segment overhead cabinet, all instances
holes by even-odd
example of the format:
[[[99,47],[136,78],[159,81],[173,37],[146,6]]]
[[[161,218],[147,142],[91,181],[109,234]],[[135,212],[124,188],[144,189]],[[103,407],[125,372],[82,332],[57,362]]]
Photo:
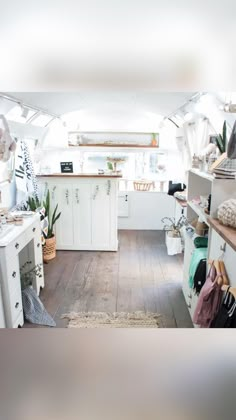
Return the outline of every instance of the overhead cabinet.
[[[63,176],[65,177],[53,177],[41,178],[41,184],[42,192],[45,196],[47,190],[50,191],[52,206],[53,210],[58,203],[58,210],[62,214],[56,224],[56,235],[57,249],[66,250],[105,250],[116,251],[118,246],[117,229],[117,209],[118,191],[117,178],[86,178]]]

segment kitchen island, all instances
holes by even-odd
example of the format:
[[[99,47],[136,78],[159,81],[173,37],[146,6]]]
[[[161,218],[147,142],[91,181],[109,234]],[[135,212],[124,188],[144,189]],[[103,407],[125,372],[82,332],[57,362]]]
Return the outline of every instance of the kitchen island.
[[[45,197],[49,189],[51,200],[51,204],[52,210],[58,203],[58,209],[62,214],[56,224],[56,234],[57,250],[63,250],[118,251],[118,231],[117,224],[118,216],[117,212],[118,202],[118,180],[122,175],[85,173],[77,174],[74,173],[70,174],[56,173],[54,174],[42,174],[37,176],[41,190],[41,196]]]

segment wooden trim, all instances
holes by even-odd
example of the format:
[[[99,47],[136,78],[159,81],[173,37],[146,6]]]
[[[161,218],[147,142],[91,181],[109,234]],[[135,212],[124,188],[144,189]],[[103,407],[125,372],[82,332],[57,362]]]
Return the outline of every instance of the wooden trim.
[[[159,149],[159,147],[150,145],[131,144],[127,144],[103,143],[97,143],[92,144],[92,143],[87,144],[83,143],[85,144],[75,145],[70,145],[69,143],[69,147],[75,147],[79,148],[84,147],[101,147],[101,148],[105,147],[110,148],[108,147],[121,148],[129,148],[154,149]]]
[[[70,174],[56,173],[54,174],[38,174],[37,177],[53,177],[76,178],[122,178],[122,175],[102,174],[78,174],[72,173]]]
[[[236,250],[236,229],[226,226],[222,225],[219,221],[220,220],[209,217],[208,220],[209,225],[224,239],[226,243],[232,247],[235,252]]]
[[[148,131],[149,132],[133,131],[115,130],[93,130],[73,130],[69,131],[69,134],[115,134],[140,135],[152,135],[154,132]],[[155,132],[156,133],[155,134],[159,135],[159,132]]]

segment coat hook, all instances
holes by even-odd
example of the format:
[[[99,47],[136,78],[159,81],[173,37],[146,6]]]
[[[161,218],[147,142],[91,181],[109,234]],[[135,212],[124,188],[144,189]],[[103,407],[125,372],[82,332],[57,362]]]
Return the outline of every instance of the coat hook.
[[[224,244],[220,246],[220,250],[224,253],[226,250],[226,241]]]

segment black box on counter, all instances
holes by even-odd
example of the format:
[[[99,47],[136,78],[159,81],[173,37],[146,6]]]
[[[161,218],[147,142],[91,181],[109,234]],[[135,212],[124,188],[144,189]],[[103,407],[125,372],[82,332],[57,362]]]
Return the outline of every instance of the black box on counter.
[[[61,173],[73,173],[73,162],[60,162],[61,168]]]

